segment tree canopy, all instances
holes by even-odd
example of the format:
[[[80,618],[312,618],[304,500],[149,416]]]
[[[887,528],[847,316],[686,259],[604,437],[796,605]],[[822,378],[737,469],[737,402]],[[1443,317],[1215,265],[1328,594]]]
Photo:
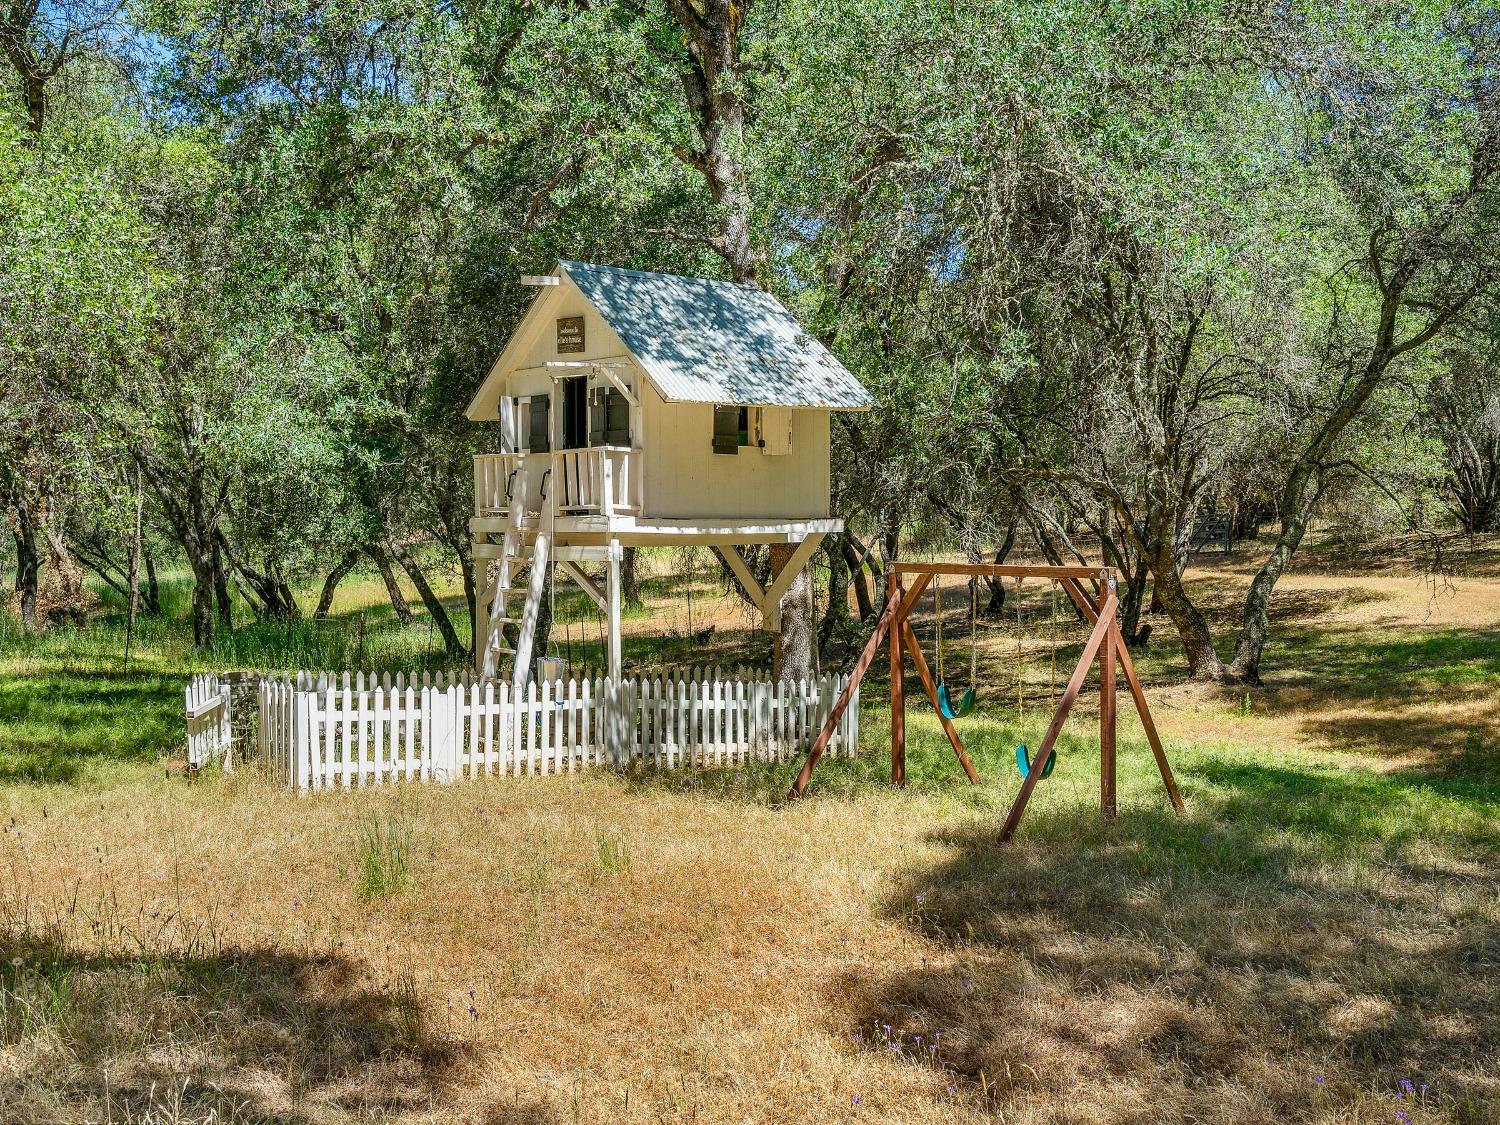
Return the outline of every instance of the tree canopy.
[[[474,608],[469,457],[488,440],[462,413],[527,297],[514,281],[563,257],[736,279],[772,289],[872,388],[878,409],[835,421],[835,506],[851,530],[828,550],[835,617],[844,591],[912,539],[1001,556],[1022,536],[1058,560],[1092,548],[1124,572],[1126,630],[1136,636],[1148,589],[1182,638],[1193,676],[1252,681],[1260,676],[1273,593],[1317,512],[1340,513],[1371,531],[1403,525],[1500,529],[1495,360],[1500,151],[1500,19],[1489,5],[1418,0],[1247,5],[1203,0],[1025,3],[955,0],[503,0],[469,3],[126,0],[117,5],[21,2],[0,19],[0,478],[11,534],[16,609],[34,628],[84,609],[83,566],[116,581],[135,489],[149,496],[151,535],[193,572],[195,635],[205,645],[229,618],[233,587],[260,616],[299,615],[298,586],[338,580],[360,556],[411,578],[455,656],[467,642],[430,589],[433,566],[460,574]],[[1181,577],[1195,523],[1213,511],[1270,532],[1234,637],[1215,637]]]

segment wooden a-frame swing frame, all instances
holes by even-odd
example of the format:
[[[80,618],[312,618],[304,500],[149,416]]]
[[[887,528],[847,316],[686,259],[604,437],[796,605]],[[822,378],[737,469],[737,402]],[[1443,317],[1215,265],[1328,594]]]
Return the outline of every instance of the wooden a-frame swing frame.
[[[1111,820],[1117,812],[1116,757],[1116,668],[1122,671],[1171,803],[1180,814],[1185,808],[1118,623],[1117,575],[1113,568],[979,564],[895,563],[890,569],[886,604],[874,630],[816,739],[788,796],[790,800],[802,796],[845,711],[884,642],[889,646],[891,714],[891,775],[894,786],[905,785],[905,659],[909,656],[962,768],[972,784],[981,781],[954,726],[939,707],[936,685],[909,619],[923,592],[937,576],[1046,579],[1059,584],[1092,627],[1043,739],[1002,826],[999,840],[1007,842],[1016,830],[1038,780],[1043,776],[1062,728],[1081,691],[1091,665],[1098,660],[1100,673],[1101,812]],[[1082,583],[1093,582],[1097,590],[1092,597]],[[910,589],[903,582],[903,576],[911,576]]]

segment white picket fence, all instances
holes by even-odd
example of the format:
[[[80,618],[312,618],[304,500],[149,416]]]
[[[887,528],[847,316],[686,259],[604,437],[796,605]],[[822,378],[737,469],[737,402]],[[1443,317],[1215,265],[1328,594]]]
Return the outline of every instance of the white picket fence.
[[[215,759],[221,760],[227,771],[233,767],[230,687],[211,674],[194,675],[185,689],[185,710],[189,765],[196,769]]]
[[[848,678],[834,674],[788,686],[746,673],[725,678],[711,670],[670,677],[627,677],[618,683],[601,678],[534,682],[514,698],[509,683],[477,682],[470,676],[414,679],[321,673],[261,681],[256,749],[276,777],[301,790],[378,784],[410,779],[449,780],[484,776],[558,774],[599,766],[716,767],[785,759],[805,749],[823,725]],[[828,752],[852,756],[858,745],[858,694],[841,718]]]

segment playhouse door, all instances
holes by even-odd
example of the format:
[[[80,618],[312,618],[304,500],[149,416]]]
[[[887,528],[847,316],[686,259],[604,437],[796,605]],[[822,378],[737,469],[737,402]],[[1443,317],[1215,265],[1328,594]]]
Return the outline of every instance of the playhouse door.
[[[578,376],[561,380],[562,430],[562,449],[579,449],[588,445],[588,411],[587,376]]]

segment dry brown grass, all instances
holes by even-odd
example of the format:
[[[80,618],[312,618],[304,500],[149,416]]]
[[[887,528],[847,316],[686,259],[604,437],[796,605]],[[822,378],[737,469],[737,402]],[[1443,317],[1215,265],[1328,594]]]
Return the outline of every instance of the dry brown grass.
[[[1015,779],[1003,769],[1013,732],[998,700],[966,727],[990,778],[980,795],[950,783],[935,726],[914,712],[917,788],[899,795],[864,782],[858,765],[821,777],[821,796],[785,809],[765,800],[785,778],[654,780],[603,775],[293,797],[247,774],[188,786],[143,766],[88,784],[0,788],[0,1120],[631,1122],[1393,1122],[1399,1109],[1415,1123],[1500,1121],[1500,819],[1494,786],[1417,772],[1405,738],[1350,736],[1355,721],[1391,713],[1441,729],[1478,716],[1493,681],[1384,685],[1360,671],[1356,645],[1500,625],[1500,590],[1477,579],[1457,605],[1400,576],[1289,578],[1286,603],[1330,682],[1373,692],[1350,703],[1283,662],[1250,703],[1192,687],[1160,687],[1160,714],[1191,808],[1185,821],[1166,812],[1132,739],[1121,822],[1097,822],[1084,721],[1014,846],[997,847],[992,832]],[[383,898],[359,894],[361,824],[394,815],[413,827],[412,888]],[[1231,591],[1233,565],[1194,573],[1204,592]],[[878,748],[884,731],[868,711],[866,744]]]

